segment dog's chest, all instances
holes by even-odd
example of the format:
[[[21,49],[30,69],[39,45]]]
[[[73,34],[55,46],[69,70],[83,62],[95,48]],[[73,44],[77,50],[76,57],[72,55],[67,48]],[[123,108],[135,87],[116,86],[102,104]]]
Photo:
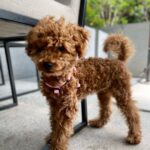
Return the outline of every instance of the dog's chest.
[[[73,76],[70,80],[65,82],[62,86],[58,87],[52,87],[50,84],[50,80],[49,82],[42,80],[41,83],[41,88],[43,95],[47,97],[47,98],[58,99],[66,99],[64,98],[69,97],[73,95],[76,95],[78,89],[80,85],[79,84],[78,80],[76,80]]]

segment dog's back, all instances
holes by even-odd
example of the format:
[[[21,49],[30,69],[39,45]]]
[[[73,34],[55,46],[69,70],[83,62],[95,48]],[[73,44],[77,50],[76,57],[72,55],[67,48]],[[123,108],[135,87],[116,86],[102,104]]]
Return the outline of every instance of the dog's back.
[[[123,79],[127,81],[125,82],[129,82],[130,78],[130,74],[128,70],[122,61],[118,60],[114,60],[98,58],[90,58],[88,59],[83,59],[78,61],[76,67],[77,72],[76,73],[76,77],[79,81],[80,85],[80,89],[79,87],[78,90],[77,94],[79,99],[80,99],[86,96],[87,95],[92,94],[98,91],[104,91],[110,89],[113,84],[113,83],[117,78],[117,80],[121,80]]]

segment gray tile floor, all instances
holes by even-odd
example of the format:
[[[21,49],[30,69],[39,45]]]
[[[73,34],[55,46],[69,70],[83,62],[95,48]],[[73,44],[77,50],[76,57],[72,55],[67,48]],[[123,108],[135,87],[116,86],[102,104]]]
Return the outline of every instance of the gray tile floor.
[[[27,91],[34,89],[38,88],[37,87],[37,85],[36,78],[28,78],[24,79],[21,79],[15,80],[16,88],[17,93],[19,93]],[[7,80],[6,80],[4,85],[0,85],[0,98],[10,95],[11,95],[10,82]]]
[[[41,150],[44,145],[43,139],[50,130],[48,119],[48,108],[45,101],[39,91],[35,93],[30,94],[20,97],[19,98],[19,106],[11,109],[0,112],[0,150]],[[102,129],[95,129],[87,127],[77,134],[71,138],[69,148],[69,150],[150,150],[149,138],[150,140],[150,113],[140,112],[142,120],[143,141],[140,145],[134,146],[129,146],[124,143],[124,139],[127,134],[127,127],[124,120],[122,116],[118,110],[114,104],[113,113],[110,122]],[[97,102],[94,95],[93,96],[88,97],[88,113],[89,119],[97,116]],[[80,120],[80,113],[77,118],[76,123]]]

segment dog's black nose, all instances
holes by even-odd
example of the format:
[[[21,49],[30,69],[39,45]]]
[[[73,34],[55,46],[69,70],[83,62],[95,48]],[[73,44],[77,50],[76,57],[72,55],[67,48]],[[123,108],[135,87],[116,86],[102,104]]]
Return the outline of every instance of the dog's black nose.
[[[46,70],[50,70],[53,66],[53,64],[49,62],[44,62],[43,65]]]

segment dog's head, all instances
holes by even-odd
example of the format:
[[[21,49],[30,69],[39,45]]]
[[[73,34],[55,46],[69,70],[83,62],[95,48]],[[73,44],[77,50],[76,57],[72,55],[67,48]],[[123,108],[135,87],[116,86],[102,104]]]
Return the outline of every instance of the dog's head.
[[[44,73],[54,76],[58,76],[62,74],[62,72],[66,72],[66,71],[74,66],[78,57],[83,57],[85,52],[88,38],[88,32],[83,28],[73,24],[67,23],[66,24],[63,18],[56,20],[52,17],[46,17],[40,21],[36,26],[32,28],[27,37],[27,45],[26,50],[28,55],[28,57],[29,55],[36,65],[38,69]]]

